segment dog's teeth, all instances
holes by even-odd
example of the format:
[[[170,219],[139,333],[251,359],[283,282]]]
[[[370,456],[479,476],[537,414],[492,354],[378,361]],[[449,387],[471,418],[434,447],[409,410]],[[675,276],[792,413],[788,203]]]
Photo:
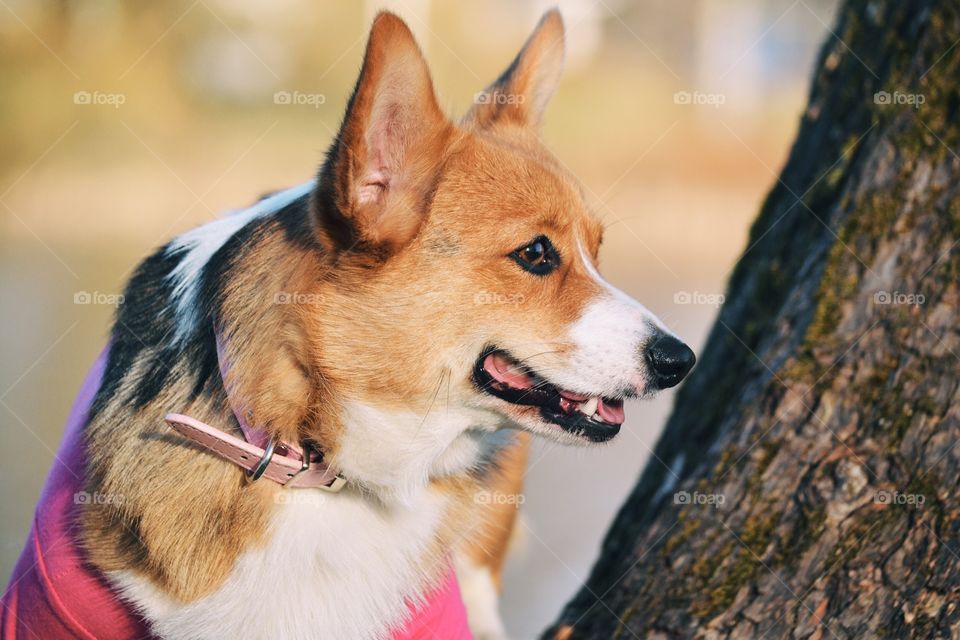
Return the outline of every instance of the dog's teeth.
[[[588,416],[593,416],[597,409],[599,403],[599,399],[597,397],[593,397],[588,400],[580,404],[578,408],[580,412],[581,412]]]

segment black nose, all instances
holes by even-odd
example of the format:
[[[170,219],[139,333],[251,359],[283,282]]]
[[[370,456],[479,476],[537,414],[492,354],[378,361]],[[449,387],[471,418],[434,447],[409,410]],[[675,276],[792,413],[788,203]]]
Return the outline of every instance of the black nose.
[[[646,349],[646,358],[654,376],[655,386],[661,390],[678,385],[696,363],[696,357],[692,350],[683,342],[672,336],[660,334]]]

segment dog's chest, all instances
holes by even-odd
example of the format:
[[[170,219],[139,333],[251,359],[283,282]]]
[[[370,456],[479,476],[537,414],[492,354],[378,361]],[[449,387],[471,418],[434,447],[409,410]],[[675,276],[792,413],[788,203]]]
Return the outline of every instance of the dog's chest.
[[[131,602],[140,607],[159,635],[169,638],[219,639],[224,637],[310,639],[319,637],[368,639],[388,637],[390,628],[408,615],[409,599],[418,597],[425,560],[444,509],[446,497],[427,488],[406,506],[385,509],[353,493],[328,494],[315,490],[288,490],[281,492],[267,543],[261,548],[244,551],[225,583],[216,591],[187,605],[173,602],[141,578],[127,572],[117,572],[109,576]]]

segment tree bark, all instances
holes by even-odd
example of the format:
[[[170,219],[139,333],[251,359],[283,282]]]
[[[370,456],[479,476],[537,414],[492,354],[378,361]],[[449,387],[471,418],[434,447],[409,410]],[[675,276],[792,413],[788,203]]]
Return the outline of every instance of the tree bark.
[[[954,0],[849,0],[820,55],[807,109],[783,173],[764,203],[730,281],[724,305],[695,371],[682,389],[655,454],[609,532],[588,581],[545,638],[793,638],[960,637],[960,499],[957,495],[960,429],[958,289],[960,278],[960,125],[960,5]]]

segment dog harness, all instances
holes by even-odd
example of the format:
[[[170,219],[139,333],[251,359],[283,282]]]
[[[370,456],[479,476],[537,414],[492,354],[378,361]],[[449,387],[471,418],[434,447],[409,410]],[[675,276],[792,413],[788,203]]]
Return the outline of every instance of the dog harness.
[[[146,621],[113,591],[105,577],[87,562],[78,542],[77,527],[81,505],[109,498],[83,491],[86,455],[83,428],[105,368],[107,351],[103,351],[87,376],[71,410],[62,441],[41,495],[27,542],[0,602],[0,640],[63,640],[79,638],[85,640],[154,640]],[[194,433],[190,439],[255,474],[289,486],[334,488],[338,477],[321,464],[318,454],[280,442],[265,442],[266,448],[240,439],[188,417],[175,414],[166,418],[181,433]],[[470,640],[466,614],[452,566],[436,588],[426,596],[421,606],[411,606],[402,627],[392,632],[392,640],[417,640],[421,639]],[[260,437],[251,429],[250,439]]]

